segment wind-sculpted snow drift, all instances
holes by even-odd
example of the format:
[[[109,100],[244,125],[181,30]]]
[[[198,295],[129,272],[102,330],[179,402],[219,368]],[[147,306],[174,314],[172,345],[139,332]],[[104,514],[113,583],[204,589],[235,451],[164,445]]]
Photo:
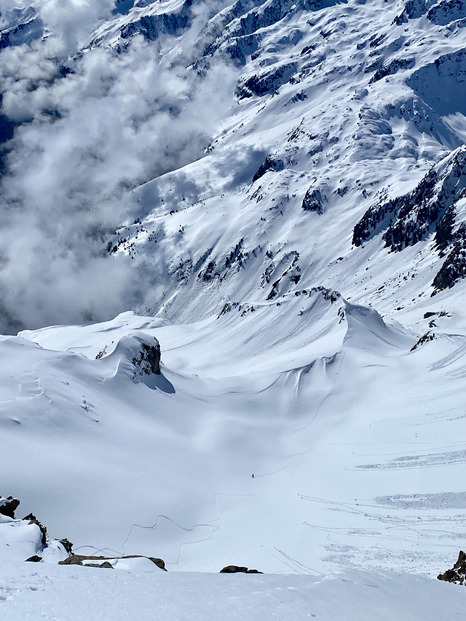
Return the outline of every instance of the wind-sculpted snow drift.
[[[402,499],[415,492],[440,498],[443,490],[454,496],[462,485],[453,473],[463,463],[456,437],[463,422],[453,393],[461,380],[463,337],[437,334],[437,338],[412,350],[419,336],[386,322],[372,309],[349,303],[329,289],[298,289],[265,303],[233,306],[222,314],[193,324],[179,325],[126,313],[107,323],[51,328],[4,338],[3,402],[0,425],[7,453],[17,464],[2,477],[6,490],[13,489],[47,523],[50,533],[67,533],[79,554],[140,554],[165,558],[168,568],[216,570],[234,560],[270,571],[299,571],[350,564],[385,567],[396,566],[434,572],[436,564],[445,563],[462,521],[451,503],[431,507],[389,506],[381,497]],[[162,345],[161,375],[139,374],[135,365],[142,343],[151,343],[155,335]],[[420,478],[412,463],[440,474],[447,464],[452,477],[442,490],[435,483],[436,476]],[[450,535],[430,525],[447,523]],[[378,553],[380,537],[384,540],[383,552]],[[409,536],[402,535],[409,524]]]
[[[464,414],[462,400],[464,375],[465,200],[464,19],[462,2],[336,1],[194,2],[187,1],[11,2],[0,1],[1,153],[0,295],[2,331],[21,334],[0,338],[0,422],[2,445],[2,494],[21,497],[25,512],[36,511],[54,536],[69,536],[78,554],[109,557],[136,554],[165,558],[169,569],[217,571],[230,563],[279,572],[309,573],[348,566],[394,568],[437,575],[457,554],[463,521]]]

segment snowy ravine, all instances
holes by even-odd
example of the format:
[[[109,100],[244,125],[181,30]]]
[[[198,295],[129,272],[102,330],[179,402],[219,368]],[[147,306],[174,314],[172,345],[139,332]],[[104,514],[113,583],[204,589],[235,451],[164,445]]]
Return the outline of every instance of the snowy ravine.
[[[37,525],[6,517],[0,520],[0,619],[101,619],[153,618],[155,609],[171,619],[451,619],[464,617],[466,590],[432,580],[451,565],[466,544],[464,467],[466,460],[464,382],[466,374],[466,3],[462,0],[351,0],[125,1],[0,0],[0,331],[0,495],[20,498],[17,518],[32,512],[48,528],[49,538],[70,538],[77,554],[116,556],[141,555],[165,559],[167,575],[146,560],[118,560],[118,570],[55,566],[65,551],[55,542],[44,548]],[[211,576],[229,564],[258,568],[265,576]],[[38,566],[23,561],[36,553],[44,559]]]

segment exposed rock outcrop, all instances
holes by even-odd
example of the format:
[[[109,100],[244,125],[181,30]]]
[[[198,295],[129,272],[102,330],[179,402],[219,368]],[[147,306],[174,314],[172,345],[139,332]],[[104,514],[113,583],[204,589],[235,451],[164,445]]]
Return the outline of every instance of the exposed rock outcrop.
[[[433,295],[442,290],[453,287],[457,281],[466,277],[466,231],[463,231],[463,237],[456,242],[455,242],[445,261],[434,279],[433,284],[434,290],[431,295]]]
[[[425,0],[406,0],[404,8],[402,13],[395,18],[394,23],[398,25],[405,23],[410,19],[418,18],[425,14],[427,8]]]
[[[312,211],[322,215],[323,211],[323,198],[321,193],[319,189],[309,188],[306,193],[303,200],[302,205],[302,209],[306,211]]]
[[[466,277],[466,250],[465,246],[466,226],[459,216],[464,217],[464,200],[466,196],[466,149],[462,146],[437,166],[429,171],[412,192],[390,200],[382,201],[370,207],[353,229],[353,244],[358,247],[376,235],[383,232],[382,240],[391,251],[398,252],[432,236],[440,257],[447,255],[445,262],[433,282],[434,292],[451,287],[460,279]]]
[[[440,580],[454,583],[464,585],[466,577],[466,553],[460,550],[458,558],[452,569],[450,569],[443,573],[438,575],[437,578]]]
[[[74,565],[105,568],[113,568],[112,562],[123,559],[146,558],[162,570],[166,571],[165,563],[162,559],[154,557],[146,557],[142,555],[132,555],[111,557],[73,554],[67,558],[59,562],[60,565]]]
[[[47,542],[47,528],[37,519],[35,515],[31,513],[22,519],[29,522],[29,524],[34,524],[38,526],[40,530],[42,536],[41,537],[41,543],[45,546]]]
[[[148,375],[153,374],[160,375],[160,369],[161,351],[159,342],[154,338],[152,344],[146,343],[145,342],[141,343],[141,348],[138,355],[133,357],[132,361],[139,374],[144,374]]]
[[[421,346],[424,344],[429,342],[435,339],[435,333],[431,332],[427,332],[420,337],[416,343],[411,349],[412,352],[416,350]]]
[[[455,52],[439,56],[435,61],[424,66],[415,71],[407,82],[417,95],[433,109],[442,115],[459,113],[466,114],[466,49],[462,49]],[[434,82],[436,88],[431,88]]]
[[[400,71],[413,68],[415,63],[414,58],[408,58],[406,59],[395,59],[388,63],[383,65],[379,68],[371,79],[369,84],[372,84],[378,81],[387,76],[396,74]]]
[[[64,538],[59,540],[59,543],[61,543],[67,553],[71,555],[72,554],[72,550],[73,544],[66,538]]]
[[[29,44],[43,36],[43,30],[44,26],[42,21],[33,7],[28,7],[24,9],[16,9],[17,18],[13,18],[14,10],[12,12],[12,24],[6,28],[4,27],[0,33],[0,50],[10,46],[17,46],[25,43]],[[3,6],[2,11],[3,14]]]
[[[260,574],[264,573],[258,570],[254,569],[248,569],[247,567],[232,565],[230,565],[225,567],[219,572],[222,573],[241,573],[256,574]]]
[[[284,169],[285,166],[283,161],[279,158],[269,155],[265,160],[260,166],[254,175],[252,181],[253,183],[262,177],[265,173],[269,171],[278,172]]]
[[[259,73],[253,75],[240,82],[236,90],[236,94],[239,99],[249,98],[255,96],[261,97],[265,95],[275,93],[283,84],[287,83],[296,72],[298,66],[296,62],[291,62],[269,68]]]
[[[10,496],[6,498],[0,496],[0,514],[4,516],[0,524],[1,529],[8,529],[14,534],[11,543],[5,545],[14,547],[17,542],[21,547],[24,543],[18,533],[24,533],[23,538],[28,540],[29,555],[26,559],[18,557],[27,562],[57,562],[61,565],[75,565],[105,568],[112,568],[125,559],[146,559],[147,565],[151,568],[151,563],[166,572],[165,562],[160,558],[138,555],[114,556],[95,556],[74,554],[72,548],[73,544],[66,538],[60,540],[48,538],[47,528],[31,513],[22,519],[15,518],[15,511],[20,504],[19,500]],[[123,568],[127,569],[128,563],[125,563]],[[65,551],[69,555],[64,559]],[[8,530],[6,532],[8,538]]]
[[[15,519],[15,512],[20,503],[19,499],[14,498],[11,496],[4,498],[0,496],[0,514],[10,518]]]
[[[428,10],[427,17],[430,21],[437,25],[447,25],[457,20],[459,26],[463,27],[466,26],[466,0],[444,0],[437,3]]]
[[[447,25],[457,21],[459,26],[466,26],[466,0],[442,0],[434,3],[423,0],[406,0],[404,9],[401,14],[395,18],[395,24],[400,25],[405,23],[410,19],[415,19],[426,15],[428,20],[437,25]]]
[[[0,521],[0,527],[3,531],[7,547],[15,548],[18,543],[18,550],[25,549],[29,549],[28,558],[21,557],[21,551],[19,555],[20,560],[25,560],[29,562],[41,562],[45,557],[52,558],[63,558],[65,553],[72,554],[72,543],[67,539],[58,540],[49,538],[46,526],[44,526],[32,512],[21,519],[17,518],[15,514],[20,502],[17,498],[0,496],[0,515],[4,517]],[[29,544],[24,548],[25,543]]]

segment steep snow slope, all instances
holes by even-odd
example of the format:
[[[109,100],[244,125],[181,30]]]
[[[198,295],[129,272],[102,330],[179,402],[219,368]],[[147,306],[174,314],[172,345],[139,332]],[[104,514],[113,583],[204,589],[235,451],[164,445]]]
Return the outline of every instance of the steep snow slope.
[[[352,299],[390,313],[401,305],[399,283],[414,275],[414,298],[427,299],[436,288],[435,280],[457,240],[451,239],[440,249],[432,245],[436,228],[413,220],[412,248],[393,255],[376,233],[362,247],[353,231],[365,214],[412,191],[433,166],[446,157],[464,161],[466,126],[464,103],[465,48],[464,5],[460,2],[310,1],[222,2],[193,4],[189,1],[115,3],[103,0],[90,7],[79,5],[56,11],[54,3],[23,2],[22,10],[4,12],[5,25],[25,28],[31,18],[41,23],[44,38],[4,49],[2,111],[7,139],[16,127],[14,138],[6,143],[3,201],[9,216],[3,231],[4,260],[0,273],[6,329],[93,318],[104,319],[129,308],[184,322],[219,313],[225,303],[262,302],[294,289],[297,283],[306,288],[325,285]],[[50,272],[41,289],[29,286],[45,263]],[[455,226],[449,210],[441,226]],[[20,251],[26,257],[19,269],[15,260]],[[77,282],[73,291],[67,284],[71,274]],[[56,248],[50,262],[48,247]],[[90,286],[91,273],[99,286]]]
[[[234,10],[222,13],[221,35],[211,26],[205,31],[216,38],[207,48],[205,62],[212,63],[220,52],[231,55],[241,72],[236,89],[237,104],[204,157],[184,168],[152,181],[133,193],[140,210],[138,223],[119,231],[113,250],[128,252],[143,269],[150,269],[150,256],[167,257],[172,282],[146,298],[150,309],[170,318],[187,318],[220,310],[225,302],[262,301],[299,286],[327,285],[354,299],[392,310],[407,266],[415,268],[416,297],[429,297],[442,261],[431,245],[433,230],[419,233],[414,254],[390,258],[389,274],[384,268],[385,254],[377,237],[364,249],[352,246],[352,230],[366,210],[386,197],[396,197],[413,188],[434,163],[462,144],[465,135],[463,62],[464,32],[453,8],[442,7],[450,18],[440,27],[430,14],[397,24],[401,3],[322,3],[294,4],[268,2],[238,16]],[[427,267],[421,259],[427,252],[429,259]],[[363,266],[364,278],[356,276]]]

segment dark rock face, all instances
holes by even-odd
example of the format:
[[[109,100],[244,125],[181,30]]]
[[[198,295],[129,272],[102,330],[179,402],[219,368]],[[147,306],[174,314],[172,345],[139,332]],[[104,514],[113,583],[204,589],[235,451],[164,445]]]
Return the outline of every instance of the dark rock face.
[[[466,277],[466,232],[462,227],[462,236],[453,246],[441,268],[435,277],[433,283],[434,290],[432,294],[433,295],[442,290],[453,287],[456,282]]]
[[[66,538],[60,540],[59,541],[63,546],[66,552],[71,555],[72,553],[72,548],[73,544]]]
[[[252,181],[253,183],[262,177],[266,172],[271,171],[278,172],[284,169],[285,166],[282,160],[270,155],[266,157],[265,161],[260,166],[254,175]]]
[[[104,561],[105,557],[98,556],[94,556],[80,555],[74,554],[63,560],[58,562],[59,565],[77,565],[81,566],[85,563],[82,561]]]
[[[319,189],[309,188],[306,193],[303,200],[302,205],[302,209],[306,211],[312,211],[322,215],[323,211],[323,198]]]
[[[24,562],[32,562],[37,563],[42,561],[42,557],[41,557],[37,555],[34,555],[30,557]]]
[[[254,53],[258,50],[263,36],[259,31],[276,23],[285,17],[293,4],[291,0],[273,0],[269,2],[252,2],[245,0],[238,0],[229,11],[222,16],[223,30],[218,29],[218,35],[213,42],[207,49],[205,54],[209,55],[220,49],[226,52],[241,65],[246,63],[246,56]]]
[[[196,265],[193,269],[198,269],[204,261],[204,267],[197,273],[197,278],[205,282],[209,282],[218,279],[222,281],[227,277],[230,271],[240,271],[250,259],[257,256],[260,251],[260,246],[248,251],[244,247],[244,238],[241,238],[228,254],[221,256],[216,260],[212,260],[206,263],[206,259],[210,253],[206,253]]]
[[[162,559],[154,557],[146,557],[150,560],[161,569],[165,571],[167,571],[165,565],[165,563]]]
[[[146,40],[153,41],[157,39],[164,34],[176,36],[180,34],[191,25],[193,17],[192,12],[192,0],[186,0],[178,11],[169,12],[152,15],[143,15],[138,19],[131,21],[123,26],[120,31],[120,36],[123,40],[128,39],[136,35],[142,35]],[[125,12],[131,8],[127,2],[121,5],[122,10],[117,12]],[[135,6],[140,5],[137,2]],[[99,41],[93,41],[94,44]]]
[[[353,244],[357,247],[385,229],[386,231],[383,237],[386,246],[390,247],[393,251],[401,251],[405,246],[413,245],[422,239],[426,228],[434,221],[439,212],[433,208],[429,208],[429,204],[433,196],[438,175],[433,170],[428,173],[411,193],[370,207],[363,217],[356,225],[353,232]],[[417,212],[417,219],[412,219],[413,212]]]
[[[126,39],[139,34],[149,41],[154,41],[162,34],[167,34],[176,36],[188,28],[191,22],[191,15],[184,11],[177,13],[165,13],[153,16],[143,16],[137,21],[129,23],[121,29],[120,33],[121,39]]]
[[[436,246],[440,253],[440,257],[444,255],[446,250],[449,246],[456,236],[454,232],[455,217],[456,217],[454,206],[452,204],[446,211],[444,215],[438,223],[436,227],[435,238]]]
[[[299,252],[293,251],[285,255],[285,258],[284,268],[281,274],[273,283],[270,291],[267,297],[267,300],[272,300],[293,288],[298,284],[301,279],[301,269],[299,265]],[[267,273],[271,267],[274,272],[272,264],[268,267],[263,275],[264,283],[270,283],[270,274]]]
[[[311,11],[315,11],[334,6],[338,4],[346,4],[348,0],[301,0],[300,5],[304,10]]]
[[[47,528],[41,523],[39,521],[34,514],[31,513],[22,519],[29,522],[29,524],[34,524],[38,526],[42,534],[42,536],[41,541],[42,545],[46,545],[47,541]]]
[[[249,12],[241,18],[237,31],[233,33],[241,36],[254,33],[261,28],[265,28],[281,20],[289,10],[292,3],[288,0],[273,0],[256,9]]]
[[[215,18],[208,27],[208,31],[213,41],[207,47],[203,55],[209,56],[220,50],[230,56],[236,64],[240,66],[246,64],[247,56],[260,57],[262,44],[266,39],[264,32],[270,26],[277,23],[291,13],[298,11],[317,11],[337,4],[346,2],[346,0],[300,0],[296,3],[291,0],[270,0],[266,2],[262,0],[253,1],[249,0],[237,0],[228,11],[223,12]],[[302,34],[296,31],[289,34],[290,41],[297,43],[301,38]],[[243,96],[248,97],[252,96],[248,90]]]
[[[104,561],[104,562],[99,564],[89,563],[85,566],[89,567],[104,568],[108,568],[113,569],[113,566],[108,561]]]
[[[131,555],[119,557],[114,557],[94,556],[73,554],[58,563],[61,565],[75,565],[91,567],[108,568],[113,568],[113,565],[109,561],[121,559],[142,558],[147,558],[161,569],[166,571],[165,563],[162,559],[153,557],[145,557],[141,555]]]
[[[291,62],[279,66],[275,66],[267,70],[249,77],[239,84],[236,90],[236,94],[239,99],[249,98],[255,96],[261,97],[265,95],[275,93],[279,87],[288,82],[291,77],[297,72],[297,63]]]
[[[410,351],[412,352],[416,350],[421,346],[424,344],[429,342],[435,339],[435,333],[429,332],[427,332],[419,338],[415,345],[412,347]]]
[[[417,95],[433,109],[441,115],[454,114],[458,112],[466,115],[466,49],[462,49],[456,52],[440,56],[434,62],[424,66],[415,71],[407,81],[407,85],[413,89]],[[431,87],[433,80],[435,80],[436,88]]]
[[[405,4],[403,12],[398,16],[394,20],[397,25],[400,25],[407,22],[409,18],[410,19],[418,18],[422,16],[426,11],[426,0],[408,0]]]
[[[389,75],[393,75],[397,73],[402,70],[410,69],[414,67],[415,61],[412,57],[408,59],[396,59],[387,64],[382,65],[376,72],[370,81],[370,84],[374,83]]]
[[[452,569],[450,569],[443,573],[438,575],[437,579],[458,584],[464,585],[466,576],[466,554],[461,550],[459,553],[458,559]]]
[[[17,499],[10,496],[7,498],[0,497],[0,514],[13,519],[15,518],[15,512],[21,502]]]
[[[458,20],[460,22],[457,24],[463,27],[466,26],[466,0],[445,0],[439,2],[430,8],[427,14],[427,18],[435,24],[438,25],[447,25],[454,21]]]
[[[456,151],[454,155],[445,162],[429,172],[411,193],[371,206],[353,229],[353,244],[358,247],[376,235],[384,231],[382,239],[391,251],[398,252],[423,240],[432,235],[440,257],[447,255],[445,262],[433,282],[434,291],[439,291],[452,286],[460,279],[466,277],[466,227],[464,223],[456,224],[456,212],[458,203],[466,197],[466,149],[462,147]]]
[[[199,278],[201,278],[204,282],[208,282],[212,280],[214,277],[220,275],[215,271],[216,269],[216,264],[214,261],[210,261],[204,271],[199,272],[198,277]]]
[[[441,0],[429,8],[432,3],[425,0],[408,0],[405,4],[404,9],[400,15],[396,17],[394,21],[398,25],[405,23],[410,19],[419,18],[426,14],[428,19],[436,25],[448,25],[454,21],[458,21],[460,26],[466,26],[466,0]]]
[[[36,14],[34,7],[29,7],[23,10],[17,8],[16,12],[17,18],[14,23],[0,32],[0,50],[10,46],[16,46],[24,43],[29,44],[43,36],[43,24],[41,19]]]
[[[249,569],[246,567],[238,566],[234,565],[230,565],[225,567],[219,572],[222,573],[242,573],[257,574],[261,574],[264,572],[261,572],[255,569]]]
[[[160,375],[161,371],[160,370],[161,350],[158,342],[154,337],[154,343],[152,344],[142,343],[140,352],[138,356],[133,357],[132,362],[137,368],[139,373],[148,375],[151,374],[155,374]]]

